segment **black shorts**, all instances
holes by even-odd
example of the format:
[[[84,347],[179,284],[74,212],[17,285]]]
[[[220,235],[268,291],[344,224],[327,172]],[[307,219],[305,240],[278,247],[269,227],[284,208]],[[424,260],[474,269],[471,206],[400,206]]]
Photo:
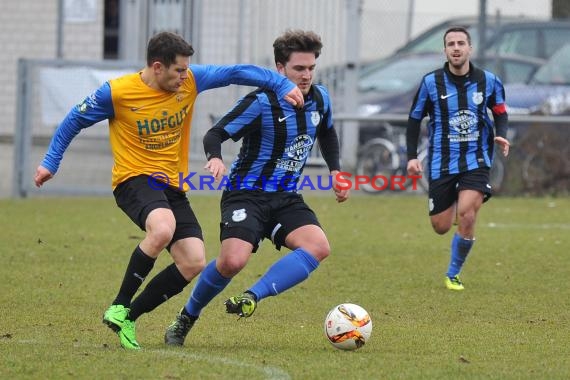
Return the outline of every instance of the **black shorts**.
[[[475,190],[481,192],[484,196],[483,201],[486,202],[491,196],[491,187],[489,184],[489,168],[480,168],[461,173],[447,175],[436,180],[430,181],[429,188],[429,215],[435,215],[446,210],[457,201],[459,191],[464,190]]]
[[[251,243],[254,247],[253,252],[257,251],[260,242],[265,238],[270,238],[277,249],[285,245],[285,238],[289,233],[298,228],[307,225],[320,225],[315,214],[305,202],[300,194],[288,192],[267,192],[252,190],[223,191],[221,202],[220,241],[229,238],[237,238]]]
[[[117,204],[129,218],[143,230],[146,230],[146,219],[151,211],[158,208],[165,208],[169,209],[173,212],[176,222],[176,227],[173,238],[169,246],[176,241],[190,237],[196,237],[203,240],[202,230],[194,213],[190,206],[189,200],[184,192],[172,187],[168,187],[163,190],[149,185],[149,180],[153,179],[146,175],[140,175],[128,179],[116,187],[113,192]]]

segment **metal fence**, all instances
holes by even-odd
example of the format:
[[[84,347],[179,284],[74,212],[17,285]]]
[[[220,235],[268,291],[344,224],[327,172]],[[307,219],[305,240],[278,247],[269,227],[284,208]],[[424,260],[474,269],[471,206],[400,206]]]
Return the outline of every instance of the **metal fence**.
[[[510,154],[506,159],[497,153],[495,157],[496,165],[502,165],[500,177],[494,185],[494,189],[497,194],[510,195],[570,195],[570,125],[570,116],[554,116],[510,115],[508,137],[511,144]],[[393,144],[393,154],[398,156],[397,162],[403,167],[393,167],[394,172],[403,173],[407,162],[405,140],[405,129],[408,115],[389,114],[365,117],[347,114],[336,114],[335,123],[340,130],[343,164],[351,170],[355,169],[361,159],[362,147],[371,139],[377,137],[388,138]],[[347,132],[354,132],[356,127],[358,144],[347,144],[343,142]],[[313,162],[325,164],[317,159]]]
[[[87,65],[83,62],[74,62],[55,60],[21,60],[19,64],[18,107],[18,123],[15,136],[13,175],[13,195],[19,197],[38,194],[32,180],[35,169],[42,159],[54,130],[70,108],[111,76],[140,69],[143,64],[128,62],[97,62]],[[513,147],[511,157],[507,161],[505,183],[501,190],[506,193],[517,194],[526,192],[541,193],[567,193],[569,184],[570,156],[568,143],[570,135],[570,117],[513,116],[510,120]],[[112,159],[109,147],[107,125],[103,122],[81,132],[73,141],[66,154],[56,178],[41,190],[41,194],[70,195],[91,195],[110,194]],[[365,141],[384,131],[386,123],[395,127],[393,142],[401,154],[403,141],[402,135],[407,115],[388,115],[365,117],[347,114],[336,114],[335,118],[341,141],[341,156],[346,169],[353,170],[359,158],[359,149]],[[203,135],[212,124],[211,115],[219,115],[226,112],[201,94],[195,110],[191,142],[190,168],[194,171],[200,170],[205,162],[202,146]],[[324,169],[324,162],[315,148],[307,164]],[[233,97],[232,86],[211,91],[214,97]],[[239,148],[239,144],[224,144],[224,155],[229,158],[236,154]]]

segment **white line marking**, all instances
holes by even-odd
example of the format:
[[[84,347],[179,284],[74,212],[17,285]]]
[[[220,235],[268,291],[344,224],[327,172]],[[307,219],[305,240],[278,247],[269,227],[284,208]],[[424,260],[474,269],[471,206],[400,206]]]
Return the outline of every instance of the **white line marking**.
[[[290,380],[291,378],[289,374],[284,370],[278,367],[268,366],[262,366],[251,364],[246,362],[225,357],[208,356],[191,352],[187,352],[176,348],[171,349],[146,349],[143,347],[140,352],[144,352],[155,353],[164,356],[177,357],[191,359],[195,361],[200,361],[251,369],[264,374],[268,380]],[[24,344],[31,344],[35,345],[42,344],[35,340],[22,340],[0,339],[0,344],[3,343],[9,344],[13,343]],[[72,345],[75,348],[103,349],[103,345],[85,345],[76,343]],[[46,346],[53,346],[53,343],[42,343]],[[192,348],[185,348],[189,350]]]
[[[175,356],[184,358],[188,358],[215,363],[221,363],[227,365],[253,369],[266,375],[267,379],[284,380],[289,380],[290,378],[289,374],[280,368],[268,366],[258,366],[241,361],[228,358],[207,356],[193,353],[180,351],[161,349],[150,349],[146,350],[143,348],[144,351],[153,352],[167,356]]]
[[[522,224],[518,223],[510,224],[496,223],[490,222],[485,225],[486,227],[491,228],[519,229],[560,229],[565,230],[570,229],[570,224],[558,223],[533,224]]]

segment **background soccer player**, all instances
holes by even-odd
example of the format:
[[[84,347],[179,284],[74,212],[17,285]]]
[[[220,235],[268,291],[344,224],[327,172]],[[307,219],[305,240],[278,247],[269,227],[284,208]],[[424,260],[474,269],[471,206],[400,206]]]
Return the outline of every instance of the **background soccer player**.
[[[408,121],[407,134],[408,174],[415,175],[422,172],[421,162],[416,158],[421,119],[429,115],[428,131],[429,137],[429,171],[423,175],[429,175],[429,213],[433,229],[439,234],[444,234],[450,230],[457,215],[458,228],[451,241],[451,259],[445,278],[446,288],[453,290],[464,290],[463,284],[458,276],[475,239],[474,234],[477,214],[483,202],[487,201],[491,195],[491,187],[489,183],[489,171],[493,161],[494,143],[499,145],[504,156],[508,155],[510,142],[506,139],[508,118],[506,110],[504,88],[499,78],[492,73],[475,67],[469,60],[472,51],[470,34],[463,27],[452,27],[444,33],[444,51],[448,60],[443,67],[424,76],[412,105]],[[494,118],[496,133],[486,110],[490,110]]]
[[[166,300],[179,293],[205,266],[205,252],[201,228],[179,183],[179,172],[187,176],[190,128],[194,104],[197,96],[202,91],[231,84],[242,84],[266,87],[276,91],[277,97],[286,99],[295,105],[303,105],[302,93],[292,82],[272,71],[249,65],[222,66],[202,65],[188,65],[194,49],[177,34],[162,32],[150,39],[147,48],[147,65],[142,71],[110,80],[72,109],[57,129],[43,161],[37,169],[34,180],[39,188],[56,173],[66,149],[79,131],[105,119],[109,120],[110,140],[114,161],[112,176],[112,187],[117,204],[146,234],[132,254],[117,296],[103,316],[103,321],[118,334],[122,347],[129,349],[139,349],[135,331],[135,321],[141,314],[151,311]],[[156,259],[165,247],[170,253],[174,262],[154,277],[139,296],[131,303],[133,297],[153,267]],[[169,181],[169,186],[157,186],[152,173],[164,173]]]
[[[165,334],[165,343],[173,345],[182,345],[188,332],[206,305],[227,286],[233,277],[242,270],[262,239],[269,238],[278,249],[283,246],[292,250],[279,260],[247,291],[226,301],[226,311],[244,317],[250,317],[261,299],[281,293],[305,280],[330,253],[329,243],[314,213],[295,190],[310,152],[318,137],[323,156],[333,177],[333,185],[338,203],[348,199],[348,190],[338,190],[335,176],[339,171],[339,143],[333,124],[331,104],[327,90],[323,87],[312,83],[316,62],[322,47],[321,38],[313,32],[296,30],[287,32],[276,39],[273,45],[275,62],[278,71],[298,85],[305,97],[305,107],[297,109],[279,99],[274,92],[260,89],[247,95],[207,133],[203,140],[208,162],[206,167],[214,177],[220,178],[226,170],[221,154],[221,143],[230,138],[235,141],[243,139],[241,151],[231,166],[227,187],[221,198],[221,251],[219,257],[208,264],[196,284],[188,301]]]

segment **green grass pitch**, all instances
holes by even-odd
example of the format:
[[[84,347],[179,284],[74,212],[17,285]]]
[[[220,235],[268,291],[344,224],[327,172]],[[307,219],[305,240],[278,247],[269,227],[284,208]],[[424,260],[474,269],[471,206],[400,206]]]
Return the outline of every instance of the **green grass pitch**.
[[[480,209],[475,244],[461,275],[467,289],[463,292],[446,291],[442,281],[448,262],[451,233],[440,237],[430,229],[425,197],[401,196],[355,196],[344,204],[337,204],[331,194],[324,196],[305,196],[322,221],[332,246],[332,254],[308,280],[281,295],[263,300],[252,318],[240,320],[224,312],[223,300],[251,285],[280,254],[266,241],[241,274],[206,308],[182,349],[163,345],[164,330],[186,300],[192,286],[151,313],[141,317],[137,324],[138,339],[144,350],[130,353],[120,348],[117,337],[101,323],[102,314],[116,294],[131,251],[144,234],[117,208],[112,198],[41,198],[0,201],[0,281],[0,378],[15,379],[259,379],[570,379],[570,288],[568,281],[570,262],[570,198],[494,198]],[[344,302],[356,303],[369,310],[374,326],[371,339],[360,351],[347,352],[334,349],[323,336],[323,319],[332,306]],[[219,196],[189,196],[204,229],[208,261],[218,255]],[[171,261],[166,252],[162,254],[149,278]]]

